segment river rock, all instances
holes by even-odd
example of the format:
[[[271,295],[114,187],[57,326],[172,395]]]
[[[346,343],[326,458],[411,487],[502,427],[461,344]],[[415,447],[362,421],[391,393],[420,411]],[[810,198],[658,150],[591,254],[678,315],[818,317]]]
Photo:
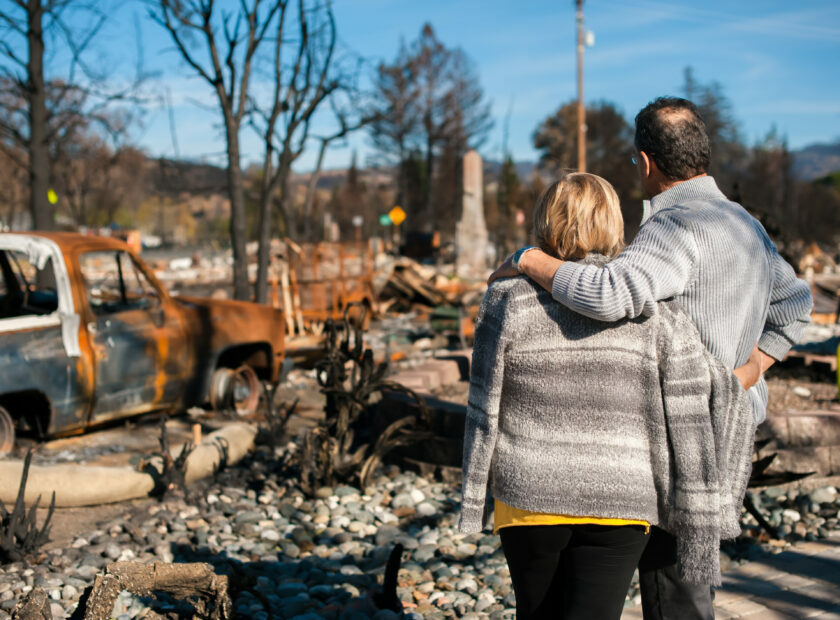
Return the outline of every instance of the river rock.
[[[833,503],[837,499],[838,495],[836,488],[831,486],[818,488],[810,492],[810,500],[818,504]]]

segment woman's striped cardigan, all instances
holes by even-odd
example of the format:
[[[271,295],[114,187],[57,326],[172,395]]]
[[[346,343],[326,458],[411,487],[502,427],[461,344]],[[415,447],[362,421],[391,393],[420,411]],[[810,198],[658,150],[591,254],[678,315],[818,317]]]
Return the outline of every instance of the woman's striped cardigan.
[[[719,584],[719,540],[738,536],[740,509],[751,467],[754,424],[750,401],[734,375],[707,352],[692,321],[675,301],[661,302],[654,316],[609,323],[589,319],[564,307],[532,281],[522,277],[496,281],[489,289],[480,308],[475,339],[464,444],[461,531],[480,531],[487,493],[511,506],[539,512],[646,520],[678,537],[678,567],[687,582]],[[590,256],[586,262],[603,262],[603,257]]]

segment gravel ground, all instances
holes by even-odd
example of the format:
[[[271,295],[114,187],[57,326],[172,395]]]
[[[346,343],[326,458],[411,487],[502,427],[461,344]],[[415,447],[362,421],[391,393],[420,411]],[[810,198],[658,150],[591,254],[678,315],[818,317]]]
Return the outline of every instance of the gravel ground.
[[[214,480],[190,488],[187,499],[178,495],[162,501],[144,501],[101,512],[102,522],[86,518],[76,529],[63,527],[61,540],[47,546],[31,564],[13,563],[0,567],[0,620],[6,620],[16,602],[36,585],[47,590],[56,619],[73,615],[81,594],[112,561],[210,562],[218,573],[230,576],[236,617],[261,619],[276,618],[395,618],[394,613],[376,609],[369,594],[381,585],[385,564],[395,543],[405,547],[397,592],[410,618],[514,618],[515,602],[499,539],[489,532],[464,537],[456,531],[460,488],[388,466],[367,490],[346,486],[318,489],[315,498],[306,498],[284,465],[298,445],[291,443],[272,452],[263,446],[241,463],[219,473]],[[832,486],[801,493],[772,488],[751,495],[754,502],[783,539],[769,536],[747,512],[742,519],[744,535],[723,545],[721,558],[723,569],[779,552],[801,540],[818,540],[837,528],[840,496]],[[829,406],[837,399],[837,383],[821,368],[791,367],[773,369],[769,381],[773,411],[805,410]],[[119,620],[146,617],[151,610],[174,618],[184,614],[173,601],[138,598],[123,592],[112,613]],[[440,396],[458,401],[466,398],[467,383],[448,387]],[[627,596],[626,606],[639,602],[635,577]],[[310,377],[300,376],[301,389],[309,388]]]
[[[36,565],[9,564],[0,569],[0,619],[7,618],[16,601],[34,586],[43,586],[52,600],[55,617],[71,615],[82,592],[111,561],[207,561],[232,578],[237,617],[270,618],[315,617],[330,618],[395,617],[387,612],[376,611],[367,595],[380,579],[393,545],[398,542],[406,548],[398,591],[401,600],[425,618],[463,616],[471,612],[498,617],[513,617],[513,603],[507,570],[497,537],[491,535],[463,536],[457,533],[458,489],[391,467],[364,493],[350,486],[319,489],[314,499],[306,499],[291,479],[277,477],[277,460],[263,447],[248,461],[220,473],[211,485],[191,491],[192,500],[174,499],[137,507],[133,514],[111,520],[95,531],[80,533],[67,547],[48,550]],[[123,593],[113,612],[121,620],[145,616],[148,601]],[[285,450],[295,450],[294,444],[277,452],[281,459]]]
[[[220,473],[213,482],[190,490],[191,499],[175,498],[136,506],[93,530],[77,534],[67,546],[49,549],[32,566],[16,563],[0,567],[0,620],[5,620],[16,602],[34,586],[42,586],[51,598],[55,618],[71,616],[83,591],[110,561],[210,562],[218,572],[230,576],[237,618],[394,618],[393,612],[377,611],[369,595],[381,582],[386,560],[396,542],[405,547],[397,592],[411,618],[513,618],[515,602],[498,537],[488,533],[466,536],[457,533],[459,488],[388,467],[365,492],[350,486],[322,488],[309,500],[277,464],[297,448],[293,443],[272,453],[262,447],[247,461]],[[748,514],[744,516],[745,536],[724,546],[723,567],[773,554],[798,540],[816,540],[837,527],[840,496],[831,487],[789,497],[771,488],[753,497],[772,523],[787,534],[788,542],[770,539]],[[179,617],[173,602],[156,602],[122,593],[112,615],[120,620],[145,617],[150,609]],[[636,584],[628,591],[627,605],[639,602]]]

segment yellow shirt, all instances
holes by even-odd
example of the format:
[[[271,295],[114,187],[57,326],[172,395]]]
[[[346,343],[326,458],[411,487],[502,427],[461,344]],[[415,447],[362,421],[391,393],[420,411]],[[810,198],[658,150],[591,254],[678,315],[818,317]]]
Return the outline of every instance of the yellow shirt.
[[[649,530],[651,524],[643,520],[632,520],[616,518],[608,518],[541,513],[532,512],[510,506],[498,500],[494,500],[494,534],[503,527],[527,525],[589,524],[618,526],[629,525],[637,525],[645,527],[646,534]]]

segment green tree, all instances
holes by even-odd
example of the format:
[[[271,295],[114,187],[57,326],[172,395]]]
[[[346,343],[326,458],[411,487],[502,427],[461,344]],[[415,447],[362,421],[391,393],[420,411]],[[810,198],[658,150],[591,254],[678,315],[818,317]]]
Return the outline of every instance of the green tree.
[[[740,202],[761,221],[775,240],[784,246],[792,242],[802,240],[806,242],[816,241],[835,245],[840,231],[840,194],[837,187],[823,179],[812,182],[797,180],[793,172],[793,156],[787,146],[786,140],[773,128],[761,141],[749,150],[746,164],[736,185],[737,196],[733,197]]]

